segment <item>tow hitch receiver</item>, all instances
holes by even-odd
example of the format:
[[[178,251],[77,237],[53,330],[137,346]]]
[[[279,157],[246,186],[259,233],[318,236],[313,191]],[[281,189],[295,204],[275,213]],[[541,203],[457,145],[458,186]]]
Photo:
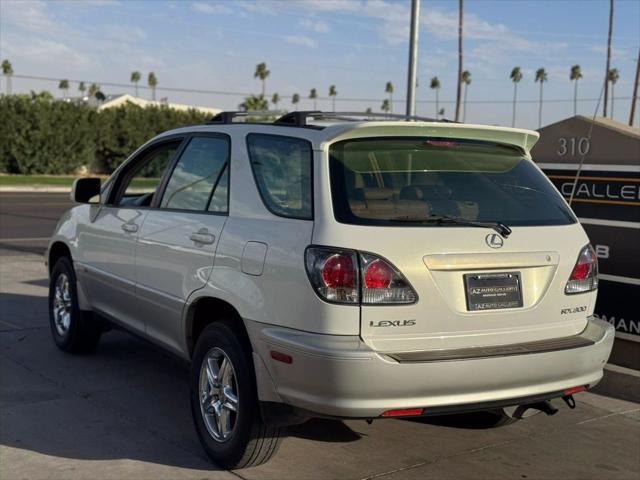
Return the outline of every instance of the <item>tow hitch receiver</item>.
[[[568,394],[570,395],[565,395],[561,397],[562,399],[567,405],[570,409],[575,409],[576,407],[576,403],[574,398],[572,394]]]

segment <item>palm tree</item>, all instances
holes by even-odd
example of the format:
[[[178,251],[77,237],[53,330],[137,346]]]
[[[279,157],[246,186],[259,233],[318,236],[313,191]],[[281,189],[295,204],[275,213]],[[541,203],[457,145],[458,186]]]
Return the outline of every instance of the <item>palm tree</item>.
[[[536,70],[535,79],[534,81],[540,83],[539,106],[538,121],[539,119],[539,128],[541,127],[542,119],[542,115],[543,93],[543,85],[547,80],[547,73],[543,67]]]
[[[82,97],[84,97],[84,92],[86,91],[86,87],[84,81],[81,81],[79,84],[78,89]]]
[[[141,79],[141,75],[139,71],[133,71],[130,77],[130,81],[134,84],[134,88],[135,96],[138,97],[138,83]]]
[[[259,78],[262,83],[262,95],[264,98],[265,92],[265,82],[267,77],[269,76],[270,72],[267,68],[267,64],[263,62],[256,65],[256,69],[254,74],[254,78]]]
[[[292,97],[292,104],[294,105],[294,109],[297,110],[297,104],[299,103],[300,99],[300,98],[299,94],[295,93]]]
[[[329,90],[328,94],[332,99],[332,111],[335,112],[335,98],[337,95],[337,91],[335,85],[331,85],[329,88]]]
[[[389,113],[390,111],[390,103],[388,99],[384,99],[382,104],[381,106],[381,110],[386,113]]]
[[[608,78],[607,79],[611,84],[611,117],[613,120],[614,112],[614,103],[615,99],[614,94],[614,86],[617,82],[619,78],[619,73],[617,68],[612,68],[614,69],[609,70]]]
[[[158,81],[156,76],[154,72],[150,72],[148,75],[148,85],[151,89],[152,95],[152,100],[155,101],[156,99],[156,87],[158,83]]]
[[[461,100],[461,95],[463,67],[463,0],[459,0],[459,11],[458,34],[458,70],[457,85],[456,96],[455,119],[456,122],[459,121],[460,106]]]
[[[393,102],[392,98],[394,90],[394,88],[392,82],[388,81],[385,86],[385,93],[389,94],[389,100],[390,112],[393,113]]]
[[[98,85],[96,83],[92,83],[89,88],[88,93],[88,95],[90,98],[95,96],[99,89]]]
[[[313,109],[316,110],[317,108],[316,106],[317,92],[315,88],[313,88],[310,90],[309,99],[313,99]]]
[[[12,76],[14,72],[12,66],[11,62],[7,59],[2,61],[1,67],[3,75],[6,77],[6,93],[7,95],[11,94],[12,88]]]
[[[257,96],[252,94],[251,96],[245,98],[245,101],[239,105],[239,109],[246,111],[263,111],[268,109],[268,101],[261,95]]]
[[[65,79],[61,80],[60,81],[58,87],[63,93],[63,98],[67,98],[69,86],[69,81]]]
[[[439,95],[440,83],[438,78],[437,77],[433,77],[430,82],[430,88],[434,90],[435,90],[436,102],[435,100],[436,119],[438,118],[439,106]]]
[[[440,108],[439,112],[438,110],[438,114],[440,117],[444,117],[445,113],[445,108]]]
[[[580,65],[576,64],[571,67],[570,74],[570,81],[574,81],[574,116],[577,115],[577,100],[578,80],[583,77]]]
[[[273,94],[271,101],[274,105],[274,106],[277,111],[277,104],[279,103],[280,99],[279,95],[277,92]]]
[[[462,72],[461,78],[464,85],[463,108],[463,113],[462,122],[464,123],[466,119],[467,92],[468,85],[471,83],[471,73],[467,70],[466,70]]]
[[[604,93],[603,112],[603,116],[606,117],[607,116],[608,94],[608,88],[610,68],[611,53],[612,33],[613,24],[614,6],[614,0],[610,0],[609,22],[608,31],[607,53],[606,64],[605,76]]]
[[[515,126],[516,116],[517,88],[517,84],[522,80],[523,76],[520,66],[515,66],[512,70],[510,74],[510,78],[514,84],[513,108],[512,118],[512,122],[511,126],[513,127]]]

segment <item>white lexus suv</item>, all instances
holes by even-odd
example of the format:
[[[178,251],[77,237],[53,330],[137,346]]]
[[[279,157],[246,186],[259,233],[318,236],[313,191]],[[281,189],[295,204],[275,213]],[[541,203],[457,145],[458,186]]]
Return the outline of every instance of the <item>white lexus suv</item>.
[[[292,112],[271,123],[251,123],[235,112],[224,112],[207,124],[168,131],[145,143],[103,183],[93,178],[76,179],[71,196],[79,204],[62,217],[48,247],[50,324],[55,343],[66,352],[86,352],[95,348],[102,333],[115,326],[126,329],[191,362],[191,406],[196,429],[206,453],[222,467],[239,468],[265,463],[278,448],[281,428],[314,417],[375,419],[493,409],[513,420],[538,412],[556,413],[550,399],[561,398],[574,407],[573,393],[593,387],[600,380],[614,340],[613,327],[593,317],[597,287],[597,260],[585,232],[564,200],[532,161],[529,153],[539,134],[528,130],[428,121],[371,121],[350,115]]]

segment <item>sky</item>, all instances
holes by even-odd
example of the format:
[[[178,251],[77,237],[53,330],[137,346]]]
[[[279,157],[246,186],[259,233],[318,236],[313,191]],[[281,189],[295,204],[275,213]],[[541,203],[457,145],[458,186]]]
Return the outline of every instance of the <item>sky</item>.
[[[70,95],[77,94],[77,80],[99,83],[105,94],[134,93],[129,80],[133,69],[142,72],[144,87],[150,70],[158,76],[158,98],[167,96],[169,101],[233,110],[243,101],[243,95],[261,92],[260,81],[254,78],[255,64],[266,61],[270,74],[266,81],[267,97],[277,91],[282,99],[279,109],[291,109],[291,95],[297,93],[302,97],[297,109],[313,109],[313,102],[307,98],[312,87],[318,89],[318,109],[332,110],[327,94],[330,84],[337,86],[336,111],[380,111],[387,80],[394,84],[393,107],[396,113],[405,112],[410,0],[226,0],[210,1],[62,0],[56,1],[0,0],[0,59],[10,59],[14,68],[13,91],[48,90],[61,97],[56,81],[28,79],[21,76],[71,79]],[[535,69],[545,67],[549,80],[544,85],[543,126],[573,115],[573,85],[568,78],[571,65],[580,64],[584,76],[578,86],[578,113],[593,116],[602,87],[605,68],[609,0],[465,0],[464,68],[471,72],[466,115],[466,122],[510,125],[513,93],[509,73],[514,66],[520,66],[525,76],[518,86],[517,127],[538,128],[539,85],[534,82]],[[435,91],[429,88],[432,76],[440,79],[439,105],[450,119],[454,116],[457,70],[458,0],[422,0],[419,33],[417,115],[435,116]],[[621,74],[615,86],[614,118],[627,123],[640,41],[640,0],[615,0],[612,66]],[[140,96],[150,98],[150,91],[141,87]],[[196,90],[189,93],[162,88]],[[1,78],[0,87],[4,92],[5,78]]]

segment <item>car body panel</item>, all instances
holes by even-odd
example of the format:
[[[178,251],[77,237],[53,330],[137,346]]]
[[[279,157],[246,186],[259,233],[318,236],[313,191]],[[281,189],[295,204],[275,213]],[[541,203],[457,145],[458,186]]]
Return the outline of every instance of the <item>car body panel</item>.
[[[81,249],[81,254],[78,259],[82,266],[85,287],[91,300],[93,309],[112,318],[117,318],[126,325],[130,325],[138,333],[145,332],[145,322],[137,313],[137,299],[135,291],[135,251],[138,234],[147,211],[143,209],[103,206],[96,209],[89,222],[79,225],[77,242]],[[132,231],[122,230],[130,226]]]
[[[400,363],[371,349],[357,336],[328,336],[305,333],[248,321],[248,329],[254,341],[254,347],[263,359],[268,359],[270,351],[276,350],[292,357],[291,363],[265,360],[278,395],[287,403],[303,410],[336,417],[375,418],[390,409],[424,408],[426,413],[433,409],[452,406],[462,411],[473,405],[491,401],[500,401],[509,406],[510,400],[539,395],[551,398],[574,386],[595,386],[600,380],[614,340],[614,329],[609,323],[595,319],[588,319],[595,327],[592,346],[541,353],[431,362],[416,362]]]
[[[145,312],[146,336],[166,345],[173,350],[180,350],[182,343],[180,326],[185,302],[194,291],[204,286],[211,272],[215,253],[224,225],[227,219],[226,215],[160,210],[153,209],[148,212],[140,230],[135,250],[135,278],[136,300],[141,311]],[[194,234],[210,236],[205,244],[191,238]]]

